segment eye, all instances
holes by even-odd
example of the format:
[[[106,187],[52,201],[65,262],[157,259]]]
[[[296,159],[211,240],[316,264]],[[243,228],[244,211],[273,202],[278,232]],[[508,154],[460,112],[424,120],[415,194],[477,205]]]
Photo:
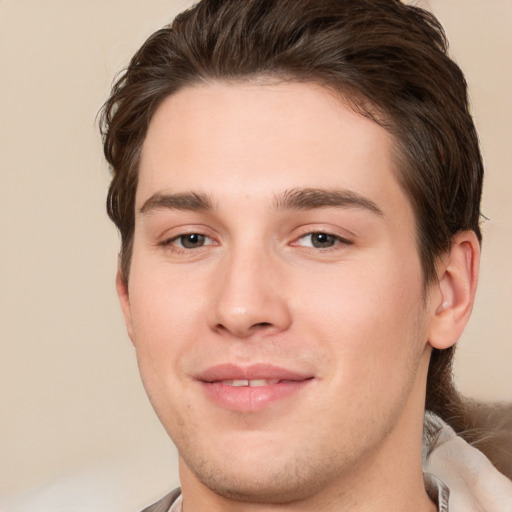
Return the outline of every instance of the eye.
[[[165,245],[171,245],[176,246],[183,249],[195,249],[200,248],[207,245],[212,245],[213,242],[211,238],[210,238],[205,235],[197,233],[190,233],[186,234],[180,235],[166,242]]]
[[[300,245],[304,247],[310,247],[318,249],[327,249],[341,243],[348,244],[352,243],[340,237],[335,235],[323,232],[312,232],[314,233],[309,233],[299,238],[297,245]]]

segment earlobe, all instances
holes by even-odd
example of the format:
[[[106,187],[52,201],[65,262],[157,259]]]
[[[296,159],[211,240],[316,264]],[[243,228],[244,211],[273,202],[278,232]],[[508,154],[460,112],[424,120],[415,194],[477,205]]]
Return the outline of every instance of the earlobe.
[[[472,231],[465,231],[457,234],[453,239],[451,249],[439,262],[438,281],[431,295],[432,305],[434,310],[429,330],[429,343],[433,348],[445,349],[455,344],[460,337],[469,319],[471,313],[477,286],[479,267],[480,246],[476,234]]]
[[[116,276],[116,289],[120,304],[123,314],[128,335],[133,343],[134,342],[131,309],[129,300],[128,285],[120,269],[118,269]]]

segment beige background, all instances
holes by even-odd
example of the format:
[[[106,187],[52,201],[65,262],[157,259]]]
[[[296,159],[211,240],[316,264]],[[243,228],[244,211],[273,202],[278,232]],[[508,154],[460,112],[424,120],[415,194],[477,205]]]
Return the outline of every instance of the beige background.
[[[94,117],[107,94],[114,75],[149,34],[191,2],[184,0],[0,0],[0,244],[0,509],[65,512],[76,499],[86,511],[135,511],[177,483],[174,451],[147,402],[138,377],[133,351],[125,334],[113,287],[118,238],[103,209],[108,178]],[[428,3],[444,24],[452,44],[452,53],[466,72],[487,167],[483,210],[487,217],[481,283],[473,319],[460,344],[455,376],[464,393],[478,398],[512,400],[510,320],[512,316],[512,175],[510,168],[512,101],[512,0],[432,0]]]

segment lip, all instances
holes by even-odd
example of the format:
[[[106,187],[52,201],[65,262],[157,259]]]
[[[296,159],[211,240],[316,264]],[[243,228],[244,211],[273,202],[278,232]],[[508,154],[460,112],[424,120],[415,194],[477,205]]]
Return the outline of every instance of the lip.
[[[248,366],[240,366],[232,364],[221,364],[209,368],[197,375],[196,378],[207,397],[220,407],[238,412],[254,412],[262,410],[276,403],[289,399],[310,385],[314,379],[313,375],[295,371],[267,364],[255,364]],[[272,381],[265,385],[260,385],[256,387],[244,386],[237,387],[226,384],[226,382],[235,380],[261,380]]]

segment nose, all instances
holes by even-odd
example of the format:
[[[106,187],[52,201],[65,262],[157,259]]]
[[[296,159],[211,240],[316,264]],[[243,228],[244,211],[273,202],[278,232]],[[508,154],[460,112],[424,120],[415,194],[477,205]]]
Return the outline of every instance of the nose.
[[[286,330],[292,322],[288,301],[286,297],[287,291],[282,273],[277,262],[273,260],[272,255],[266,253],[262,250],[254,251],[235,251],[222,262],[219,272],[215,277],[215,286],[216,291],[209,317],[210,328],[221,334],[229,334],[237,338],[248,338],[254,335],[266,336]]]

